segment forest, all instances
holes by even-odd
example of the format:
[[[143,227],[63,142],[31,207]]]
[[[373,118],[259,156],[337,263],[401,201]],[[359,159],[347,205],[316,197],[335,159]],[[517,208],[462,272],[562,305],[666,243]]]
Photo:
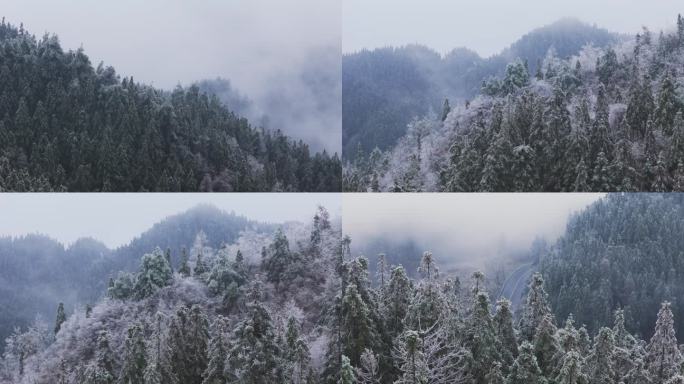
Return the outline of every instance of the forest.
[[[413,120],[395,146],[387,150],[376,149],[347,163],[344,170],[344,189],[350,191],[580,191],[652,191],[656,192],[677,191],[684,189],[684,128],[682,82],[682,66],[684,62],[684,20],[678,15],[676,27],[654,34],[646,28],[632,39],[618,41],[603,48],[589,44],[570,57],[559,56],[552,48],[536,65],[518,58],[508,64],[502,76],[483,79],[479,96],[451,104],[446,98],[439,113]]]
[[[456,48],[444,55],[426,46],[414,44],[402,47],[388,47],[343,54],[343,159],[352,162],[358,155],[366,156],[376,147],[384,151],[394,146],[400,138],[406,134],[408,124],[415,118],[429,115],[431,111],[440,112],[445,98],[455,101],[471,99],[480,92],[482,81],[490,77],[503,75],[507,64],[517,58],[528,61],[532,71],[536,70],[537,60],[544,57],[551,46],[559,57],[569,57],[575,55],[588,43],[598,47],[604,47],[622,40],[621,36],[573,19],[562,19],[554,23],[531,31],[498,54],[485,58],[467,48]]]
[[[217,246],[201,245],[177,253],[156,248],[143,254],[136,271],[122,272],[107,283],[106,296],[99,302],[66,310],[62,304],[54,306],[54,323],[39,319],[27,327],[15,330],[7,339],[0,367],[0,382],[13,383],[343,383],[492,383],[520,384],[539,383],[681,383],[684,360],[676,337],[682,322],[676,279],[682,268],[664,262],[669,249],[656,250],[661,243],[676,249],[681,231],[683,197],[666,195],[610,194],[569,219],[566,232],[541,257],[539,271],[530,278],[524,303],[516,310],[505,297],[494,301],[486,275],[477,271],[468,276],[442,272],[436,255],[423,251],[414,279],[402,265],[390,265],[391,257],[378,256],[373,277],[369,272],[369,258],[351,255],[351,240],[321,206],[310,222],[295,229],[282,227],[249,243],[227,240]],[[602,247],[620,256],[625,268],[615,272],[621,276],[634,276],[635,285],[658,282],[663,274],[673,274],[671,280],[663,280],[661,294],[650,296],[648,285],[623,301],[606,301],[605,294],[630,292],[606,275],[612,261],[600,257]],[[606,281],[607,287],[596,289],[594,285]]]
[[[228,109],[218,96],[202,92],[197,85],[166,91],[136,82],[132,77],[120,77],[113,68],[102,64],[94,67],[83,50],[64,52],[56,35],[46,35],[39,39],[22,28],[11,25],[3,19],[0,28],[0,191],[64,191],[87,192],[104,191],[127,192],[147,191],[174,192],[212,191],[217,192],[246,191],[305,191],[316,192],[341,190],[341,162],[337,154],[323,152],[313,153],[305,142],[290,139],[281,132],[254,126]]]

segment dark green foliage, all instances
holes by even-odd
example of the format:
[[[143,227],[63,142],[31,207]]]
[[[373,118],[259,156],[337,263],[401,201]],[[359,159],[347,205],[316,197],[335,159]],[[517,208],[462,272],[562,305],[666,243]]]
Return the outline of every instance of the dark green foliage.
[[[597,202],[570,220],[565,234],[547,256],[542,258],[540,268],[546,279],[545,287],[548,291],[553,310],[557,318],[566,318],[571,312],[579,324],[586,324],[590,332],[596,332],[599,326],[612,323],[614,309],[624,308],[625,323],[628,329],[647,337],[653,332],[652,325],[661,302],[667,300],[676,303],[684,293],[681,281],[684,270],[684,239],[681,235],[684,230],[684,197],[678,194],[640,194],[634,195],[612,194]],[[674,304],[672,308],[676,318],[684,318],[684,307]],[[684,334],[684,323],[677,323],[676,334]]]
[[[64,304],[60,302],[57,311],[54,332],[56,335],[60,330],[62,325],[66,320],[66,315],[64,307]]]
[[[39,39],[4,22],[0,26],[0,123],[3,127],[0,142],[0,190],[23,191],[341,191],[341,164],[338,156],[324,152],[311,154],[308,145],[285,137],[280,131],[266,131],[251,126],[248,121],[230,112],[217,97],[200,91],[198,87],[177,88],[169,93],[135,82],[132,77],[121,79],[111,67],[99,66],[94,68],[82,50],[64,52],[56,36],[46,35]]]

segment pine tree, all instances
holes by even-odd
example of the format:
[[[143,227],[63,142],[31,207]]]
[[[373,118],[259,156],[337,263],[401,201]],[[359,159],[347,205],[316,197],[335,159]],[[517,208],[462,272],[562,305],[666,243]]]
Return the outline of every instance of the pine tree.
[[[277,285],[282,282],[284,282],[287,277],[287,272],[290,265],[293,261],[292,259],[288,240],[280,227],[276,232],[272,243],[267,249],[263,256],[262,267],[266,273],[267,280]]]
[[[505,365],[506,368],[510,366],[518,355],[518,347],[513,324],[513,315],[510,309],[511,302],[506,299],[500,299],[496,304],[496,311],[493,320],[496,337],[501,346],[502,361]]]
[[[172,279],[172,272],[167,260],[158,246],[151,254],[145,254],[142,259],[141,267],[137,275],[134,291],[135,291],[135,297],[139,300],[150,296],[156,292],[157,290],[170,284]]]
[[[420,384],[427,383],[430,379],[429,374],[429,370],[422,351],[422,341],[417,331],[406,331],[402,336],[401,345],[395,353],[395,359],[399,362],[401,374],[400,379],[394,382],[397,384]]]
[[[200,251],[197,255],[195,266],[193,269],[193,275],[198,278],[203,279],[205,273],[207,273],[208,269],[208,268],[203,259],[202,251]]]
[[[188,257],[187,251],[185,247],[183,247],[181,253],[181,260],[180,265],[178,271],[179,272],[181,276],[186,277],[190,276],[191,273],[190,268],[188,262],[189,262]]]
[[[554,360],[560,348],[556,335],[557,330],[553,322],[553,318],[551,314],[548,314],[543,317],[536,330],[534,341],[534,350],[538,365],[546,377],[551,377],[551,374],[556,365],[556,361]]]
[[[281,379],[280,370],[280,360],[283,354],[276,341],[271,318],[267,310],[261,302],[263,294],[260,278],[257,276],[250,289],[247,306],[247,317],[235,326],[231,339],[231,345],[227,358],[227,372],[229,376],[229,382],[236,381],[242,383],[256,384],[267,382],[277,382]]]
[[[588,369],[591,383],[614,383],[616,374],[614,367],[614,340],[612,331],[608,328],[602,327],[596,337],[592,352],[587,358]]]
[[[97,343],[94,361],[86,369],[85,375],[88,383],[97,384],[112,384],[115,382],[113,353],[110,348],[109,341],[110,336],[108,332],[103,330],[98,333]]]
[[[54,331],[55,335],[59,333],[60,330],[62,325],[66,320],[66,315],[64,307],[64,305],[61,301],[58,306],[56,318]]]
[[[340,376],[339,384],[355,384],[356,381],[353,368],[348,357],[343,355],[342,358],[342,364]]]
[[[652,376],[655,383],[663,383],[679,373],[683,362],[681,353],[678,346],[674,328],[674,320],[669,302],[664,302],[659,310],[654,333],[646,348],[646,365]]]
[[[208,361],[207,366],[202,375],[202,384],[223,384],[227,382],[228,378],[225,372],[225,361],[229,348],[227,337],[227,325],[224,316],[218,316],[211,326],[212,337],[209,344],[208,353]]]
[[[518,357],[516,359],[506,380],[506,384],[545,384],[547,382],[543,376],[535,358],[532,345],[529,342],[525,341],[521,344]]]
[[[172,350],[165,336],[163,314],[157,313],[152,335],[150,338],[150,342],[147,348],[147,365],[144,374],[144,379],[146,384],[175,384],[179,383],[178,378],[173,371]]]
[[[490,312],[490,304],[488,295],[484,292],[478,292],[475,299],[466,327],[464,344],[469,350],[474,363],[470,371],[473,379],[475,383],[485,383],[485,377],[493,367],[495,363],[499,362],[501,358],[494,328]]]
[[[186,306],[180,307],[171,321],[169,332],[169,343],[172,353],[171,358],[173,371],[179,382],[191,384],[201,384],[202,380],[202,375],[207,367],[207,346],[209,337],[208,332],[208,320],[198,305],[194,305],[191,309]]]
[[[392,270],[383,304],[383,315],[385,326],[390,336],[394,337],[403,332],[404,324],[404,319],[408,311],[412,295],[412,290],[411,283],[402,266],[398,266]]]
[[[532,278],[529,285],[529,290],[519,324],[521,336],[526,340],[533,341],[537,328],[545,316],[551,314],[551,311],[548,302],[547,294],[544,289],[544,281],[540,273],[535,273]]]
[[[563,356],[562,365],[558,374],[555,379],[555,383],[560,384],[589,384],[589,379],[583,371],[583,359],[576,351],[571,351]]]
[[[343,352],[350,360],[355,367],[359,364],[361,355],[366,348],[373,350],[373,347],[377,346],[379,336],[370,317],[370,312],[368,307],[360,295],[356,284],[350,284],[347,288],[344,296],[342,300],[341,313],[341,324],[344,331],[343,346]]]
[[[135,324],[128,329],[124,347],[123,362],[119,382],[122,384],[145,384],[144,375],[147,365],[146,347],[145,344],[143,330],[139,324]]]
[[[447,117],[451,110],[451,109],[448,98],[447,97],[444,101],[442,111],[441,117],[441,121],[445,121]]]

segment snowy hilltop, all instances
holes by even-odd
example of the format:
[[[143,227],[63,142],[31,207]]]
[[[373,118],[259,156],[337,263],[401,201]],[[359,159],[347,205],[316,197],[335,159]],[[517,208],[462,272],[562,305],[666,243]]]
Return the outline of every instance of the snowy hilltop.
[[[632,39],[616,43],[604,48],[587,45],[579,53],[568,58],[558,57],[551,48],[532,74],[526,61],[518,60],[509,63],[502,77],[492,77],[482,83],[480,94],[473,99],[452,106],[445,99],[442,112],[411,122],[406,133],[392,149],[383,151],[377,149],[346,164],[343,177],[345,190],[354,191],[659,191],[684,190],[684,96],[682,89],[684,82],[684,21],[680,15],[674,30],[654,34],[646,28]]]

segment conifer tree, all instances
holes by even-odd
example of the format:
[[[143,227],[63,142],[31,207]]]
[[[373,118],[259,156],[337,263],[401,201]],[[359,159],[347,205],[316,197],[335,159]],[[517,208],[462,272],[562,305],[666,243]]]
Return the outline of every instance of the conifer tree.
[[[135,324],[128,329],[124,347],[123,362],[119,382],[122,384],[145,384],[144,375],[147,365],[146,347],[145,344],[143,330],[139,324]]]
[[[247,317],[235,326],[230,342],[231,346],[227,358],[227,370],[229,377],[229,382],[234,381],[253,384],[268,382],[277,382],[282,379],[281,364],[282,352],[277,343],[270,314],[261,302],[263,294],[260,278],[258,276],[251,286],[247,301]]]
[[[183,247],[181,253],[181,260],[180,265],[178,271],[179,272],[181,276],[186,277],[190,276],[191,272],[189,265],[189,261],[187,251],[185,247]]]
[[[383,315],[385,326],[390,336],[394,337],[403,332],[405,318],[411,301],[412,291],[411,283],[402,266],[398,266],[392,270],[383,304]]]
[[[551,314],[551,311],[548,302],[547,294],[544,289],[544,281],[540,273],[535,273],[530,282],[528,295],[524,306],[519,324],[520,331],[523,338],[531,342],[534,338],[537,328],[545,316]]]
[[[204,274],[208,272],[208,268],[206,264],[203,260],[203,255],[201,249],[200,251],[197,255],[195,266],[193,269],[193,275],[198,278],[202,279],[204,278]]]
[[[214,321],[211,326],[212,336],[209,345],[207,355],[208,361],[207,366],[202,375],[202,384],[223,384],[227,382],[228,378],[225,372],[225,361],[229,348],[227,337],[227,326],[225,318],[219,315]]]
[[[172,272],[167,260],[158,246],[151,254],[145,254],[142,259],[141,267],[138,273],[134,289],[135,293],[135,297],[139,300],[150,296],[156,292],[157,290],[170,284],[172,279]]]
[[[595,339],[594,346],[591,355],[587,356],[587,361],[590,380],[593,383],[614,383],[616,375],[614,367],[614,339],[612,331],[608,328],[602,327]]]
[[[162,313],[158,313],[155,317],[155,322],[152,335],[147,348],[147,365],[144,374],[145,384],[175,384],[179,383],[178,378],[173,371],[172,351],[164,332],[164,319]]]
[[[475,383],[485,383],[485,377],[493,367],[495,363],[499,362],[501,358],[495,331],[490,312],[490,304],[488,295],[484,292],[479,292],[476,296],[467,324],[464,343],[469,350],[474,364],[471,368],[470,372]]]
[[[520,346],[519,354],[514,363],[506,380],[506,384],[546,384],[547,382],[543,376],[535,358],[532,345],[529,342],[525,341]]]
[[[342,363],[340,377],[338,384],[355,384],[356,381],[353,368],[348,357],[343,355],[342,358]]]
[[[62,325],[66,320],[66,315],[64,307],[64,305],[61,301],[58,306],[56,318],[54,332],[56,336],[60,330]]]
[[[98,335],[94,361],[86,369],[85,375],[88,383],[97,384],[113,384],[115,381],[113,353],[110,348],[109,341],[110,337],[108,331],[102,330]]]
[[[571,351],[564,355],[561,364],[562,364],[559,372],[555,379],[555,383],[560,384],[589,384],[589,379],[583,371],[583,359],[576,351]]]
[[[534,340],[534,351],[537,362],[545,377],[551,377],[557,362],[553,360],[556,358],[560,348],[556,336],[557,329],[553,323],[553,319],[551,314],[547,314],[542,319],[542,320],[537,327]]]
[[[654,333],[646,348],[646,365],[652,376],[654,383],[663,383],[679,373],[683,362],[681,353],[678,346],[674,328],[674,319],[669,302],[663,302],[658,313]]]
[[[502,363],[503,362],[507,368],[512,364],[518,354],[518,345],[513,324],[513,316],[510,307],[511,303],[506,299],[500,299],[496,304],[496,311],[493,318],[493,322],[497,340],[501,346]]]

